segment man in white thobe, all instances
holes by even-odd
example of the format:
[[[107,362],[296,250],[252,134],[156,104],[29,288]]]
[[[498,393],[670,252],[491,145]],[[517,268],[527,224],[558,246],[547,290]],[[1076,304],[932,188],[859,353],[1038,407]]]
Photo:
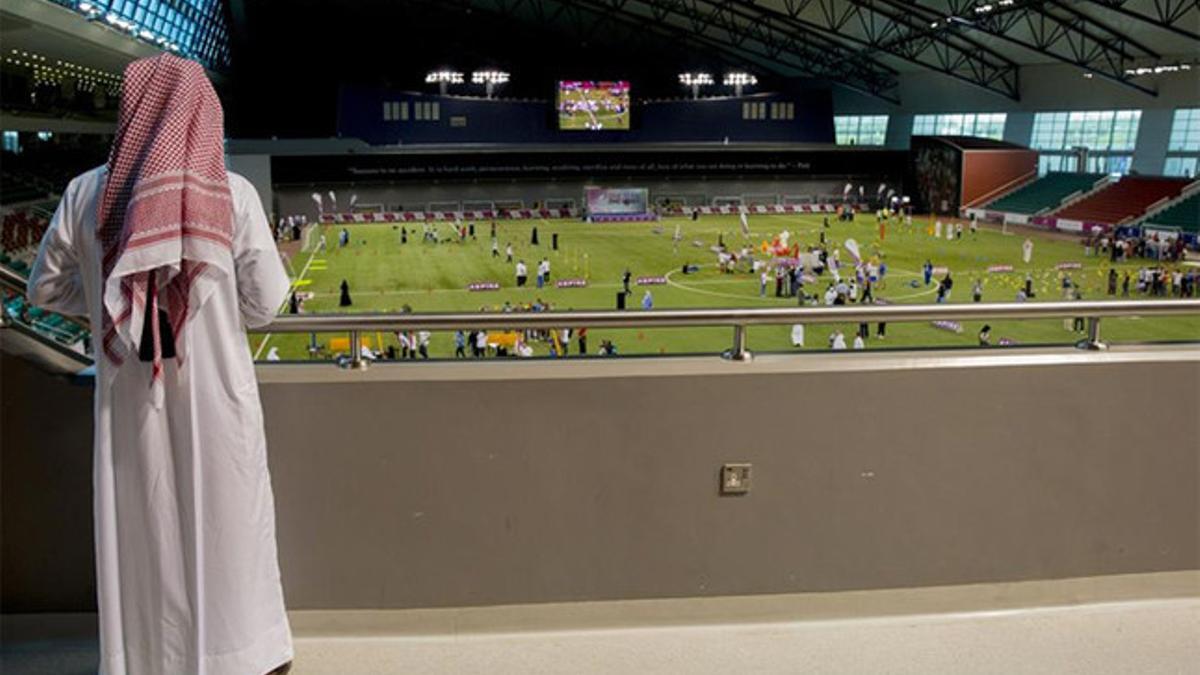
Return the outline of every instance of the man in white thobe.
[[[212,253],[222,271],[207,278],[206,293],[174,337],[182,358],[160,358],[156,343],[154,363],[138,358],[137,345],[121,344],[127,358],[115,360],[99,338],[107,320],[104,251],[99,235],[100,203],[112,166],[95,168],[70,181],[45,236],[29,278],[29,298],[34,305],[65,314],[88,316],[97,337],[94,452],[94,508],[102,675],[261,675],[291,662],[293,653],[277,563],[274,512],[260,400],[245,330],[270,323],[290,287],[258,195],[247,179],[228,173],[227,188],[204,187],[232,212],[232,236]],[[200,66],[169,54],[132,63],[126,73],[122,116],[133,84],[146,81],[171,97],[196,95]],[[215,105],[218,122],[220,110],[214,93],[199,104]],[[123,141],[119,130],[113,157]]]

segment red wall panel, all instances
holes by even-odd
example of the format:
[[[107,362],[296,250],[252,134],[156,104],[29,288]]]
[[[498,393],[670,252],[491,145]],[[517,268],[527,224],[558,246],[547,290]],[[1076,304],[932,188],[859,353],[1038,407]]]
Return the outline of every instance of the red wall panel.
[[[978,150],[964,150],[960,202],[963,208],[971,207],[998,196],[1036,176],[1037,171],[1038,155],[1036,151],[1025,149],[980,149]]]

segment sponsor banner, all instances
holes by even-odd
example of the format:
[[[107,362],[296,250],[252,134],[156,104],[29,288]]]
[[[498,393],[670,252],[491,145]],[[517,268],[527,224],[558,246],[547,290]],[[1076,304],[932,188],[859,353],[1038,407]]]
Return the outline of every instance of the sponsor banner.
[[[1012,213],[1003,213],[1003,223],[1010,224],[1027,225],[1030,221],[1030,217],[1026,214]]]
[[[1082,264],[1078,262],[1061,262],[1056,265],[1056,270],[1075,270],[1082,269]]]
[[[1072,232],[1082,232],[1084,229],[1084,225],[1083,221],[1063,219],[1057,219],[1053,226],[1057,229]]]
[[[963,329],[959,322],[946,320],[940,320],[931,322],[934,327],[943,330],[955,333],[961,333]]]
[[[1011,339],[1002,337],[998,342],[999,346],[1015,346],[1019,344],[1016,340]]]
[[[536,219],[573,218],[577,216],[577,211],[573,209],[564,208],[560,209],[533,209],[457,211],[417,211],[320,214],[320,223],[340,223],[345,224],[383,222],[462,222],[497,219],[525,220]]]
[[[579,288],[587,286],[587,280],[580,278],[570,278],[568,279],[561,279],[556,282],[556,287],[561,288]]]
[[[836,213],[836,207],[831,204],[802,204],[800,205],[758,205],[747,209],[753,214],[792,214],[815,213]],[[701,206],[699,207],[676,207],[672,209],[672,213],[688,215],[694,210],[703,215],[730,215],[740,213],[742,207],[734,206]]]
[[[1014,268],[1012,265],[992,265],[987,268],[988,273],[1009,273],[1013,272]]]
[[[936,266],[932,268],[932,274],[935,276],[944,276],[948,271],[949,273],[949,268],[945,266]]]
[[[467,289],[472,292],[485,291],[492,291],[500,289],[500,283],[493,281],[489,281],[485,282],[476,282],[468,284]]]
[[[608,214],[601,214],[590,216],[593,222],[635,222],[658,221],[658,215],[650,213],[642,213],[640,214],[622,214],[618,215]]]
[[[641,276],[636,278],[636,285],[642,286],[645,285],[664,285],[668,283],[666,276]]]

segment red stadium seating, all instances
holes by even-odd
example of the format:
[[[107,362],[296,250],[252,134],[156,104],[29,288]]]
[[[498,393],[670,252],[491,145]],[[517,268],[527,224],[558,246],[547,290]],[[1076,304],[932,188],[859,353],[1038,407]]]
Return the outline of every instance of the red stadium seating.
[[[1056,218],[1115,225],[1143,213],[1153,204],[1164,198],[1172,198],[1178,195],[1188,183],[1188,179],[1136,176],[1127,176],[1110,186],[1064,208],[1053,214]]]
[[[0,222],[0,251],[14,254],[23,252],[38,245],[48,226],[49,222],[46,218],[24,211],[16,211],[5,214]]]

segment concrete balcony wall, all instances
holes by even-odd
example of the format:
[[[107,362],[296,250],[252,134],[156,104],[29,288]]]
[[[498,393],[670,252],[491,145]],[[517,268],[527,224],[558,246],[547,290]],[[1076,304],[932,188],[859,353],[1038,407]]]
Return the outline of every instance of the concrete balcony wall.
[[[365,373],[287,365],[260,368],[286,595],[291,609],[404,608],[894,588],[1200,569],[1200,350],[1192,347],[1120,349],[1106,354],[1030,350],[760,357],[749,365],[706,358],[377,366]],[[89,390],[44,375],[6,356],[3,365],[3,604],[5,612],[88,611],[91,603]],[[721,497],[717,489],[721,462],[752,462],[753,486],[748,496]]]

